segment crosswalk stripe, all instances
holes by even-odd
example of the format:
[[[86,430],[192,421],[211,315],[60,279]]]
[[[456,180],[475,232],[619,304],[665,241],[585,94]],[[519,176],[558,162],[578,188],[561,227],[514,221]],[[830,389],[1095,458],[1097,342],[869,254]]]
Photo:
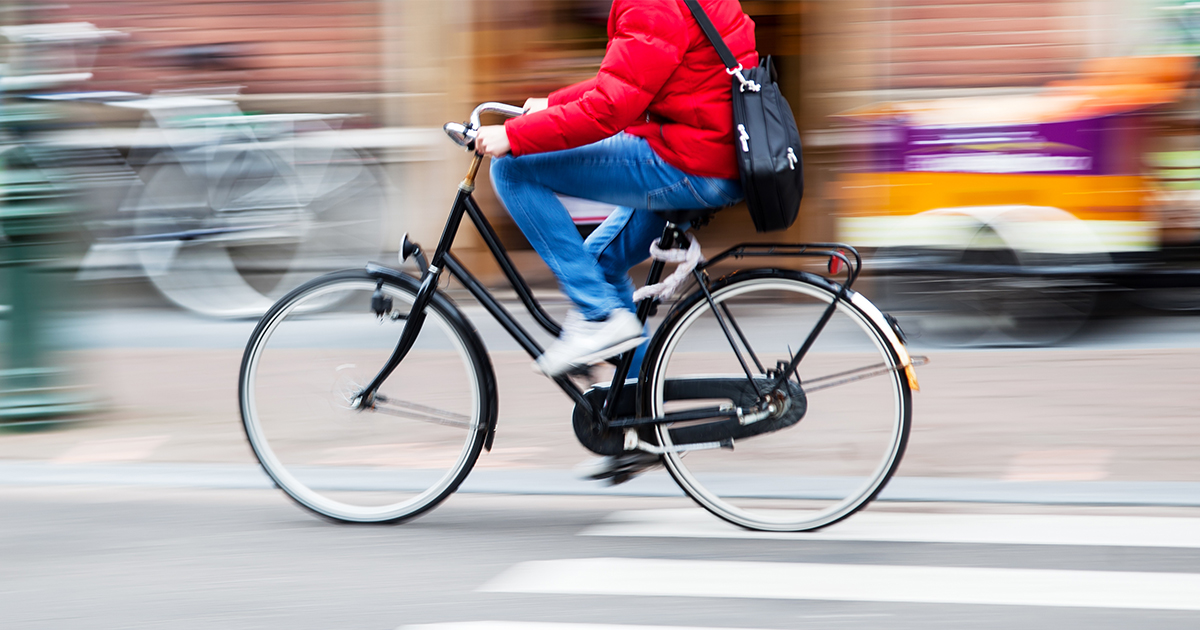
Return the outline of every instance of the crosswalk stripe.
[[[1200,610],[1200,574],[938,567],[926,566],[857,565],[610,558],[594,558],[523,562],[511,568],[479,589],[485,592],[823,600],[913,603],[1001,605],[1184,610]]]
[[[807,533],[779,533],[751,531],[726,523],[699,509],[643,510],[616,512],[603,522],[584,530],[580,535],[599,536],[704,538],[777,539],[801,541],[858,541],[995,544],[1200,548],[1200,518],[1084,515],[941,514],[886,512],[863,512],[823,530]]]
[[[496,621],[477,621],[473,622],[458,622],[412,625],[402,626],[397,630],[754,630],[747,628],[729,628],[633,625],[566,623],[527,622]]]

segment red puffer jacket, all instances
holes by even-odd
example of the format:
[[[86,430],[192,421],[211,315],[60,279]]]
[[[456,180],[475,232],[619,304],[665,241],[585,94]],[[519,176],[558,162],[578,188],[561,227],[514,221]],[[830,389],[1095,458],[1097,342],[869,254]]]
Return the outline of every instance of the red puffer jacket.
[[[682,0],[615,0],[608,21],[608,46],[597,77],[552,93],[546,110],[506,121],[505,127],[514,156],[574,148],[598,141],[622,131],[645,138],[663,160],[692,175],[737,179],[730,91],[732,80],[716,52]],[[701,4],[735,56],[747,69],[758,64],[753,21],[743,13],[738,0],[699,0]]]

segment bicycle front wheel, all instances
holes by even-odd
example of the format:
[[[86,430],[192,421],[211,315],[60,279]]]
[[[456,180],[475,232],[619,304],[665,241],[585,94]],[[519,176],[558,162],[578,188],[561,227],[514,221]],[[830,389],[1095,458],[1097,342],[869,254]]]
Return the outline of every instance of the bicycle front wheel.
[[[884,331],[857,304],[842,300],[784,388],[773,394],[768,389],[776,374],[800,349],[819,319],[836,299],[837,287],[819,276],[798,272],[766,269],[740,273],[712,284],[711,293],[715,311],[701,291],[684,300],[669,315],[647,358],[649,377],[643,402],[653,416],[725,404],[748,409],[765,395],[775,395],[774,413],[762,418],[697,421],[657,425],[655,432],[669,473],[694,500],[717,516],[744,527],[768,531],[804,531],[823,527],[851,515],[874,498],[894,472],[903,454],[911,420],[911,389],[898,358]]]
[[[272,307],[259,323],[244,353],[239,388],[240,408],[247,437],[263,467],[281,489],[306,508],[330,518],[348,522],[399,522],[440,504],[465,479],[479,455],[495,412],[494,375],[479,338],[450,301],[438,294],[425,310],[425,321],[411,351],[379,389],[374,406],[356,410],[354,400],[388,360],[406,324],[419,285],[407,276],[380,278],[365,271],[355,270],[325,275],[298,288]],[[379,317],[371,301],[377,288],[391,303],[391,311]],[[337,305],[325,312],[305,307],[313,302]]]

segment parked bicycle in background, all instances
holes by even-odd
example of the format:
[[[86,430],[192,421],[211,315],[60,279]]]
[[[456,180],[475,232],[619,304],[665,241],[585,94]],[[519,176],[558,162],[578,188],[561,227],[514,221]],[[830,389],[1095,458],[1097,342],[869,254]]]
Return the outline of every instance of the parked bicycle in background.
[[[167,299],[192,311],[218,317],[258,316],[287,291],[315,275],[375,256],[382,249],[382,225],[387,183],[382,169],[369,154],[343,141],[336,131],[349,116],[324,114],[270,114],[241,112],[236,89],[185,90],[148,95],[108,91],[80,91],[74,87],[91,77],[87,69],[98,45],[123,35],[84,23],[20,25],[0,28],[6,47],[4,107],[44,112],[10,126],[10,133],[29,163],[50,183],[84,201],[87,249],[80,261],[80,279],[98,279],[132,275],[145,276]],[[138,112],[144,121],[135,131],[61,125],[49,113],[70,104]],[[167,51],[186,61],[188,51]]]

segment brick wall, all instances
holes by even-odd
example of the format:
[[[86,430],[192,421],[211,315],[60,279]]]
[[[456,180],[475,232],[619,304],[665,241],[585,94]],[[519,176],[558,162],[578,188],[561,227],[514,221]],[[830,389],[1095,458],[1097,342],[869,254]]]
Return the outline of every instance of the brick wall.
[[[97,59],[96,78],[89,87],[96,89],[121,89],[142,92],[163,89],[242,84],[246,93],[375,93],[381,91],[381,22],[377,0],[72,0],[70,6],[47,11],[42,21],[85,21],[130,34],[126,41],[104,47]]]
[[[856,11],[855,18],[867,24],[863,31],[875,89],[1000,87],[1005,86],[1032,86],[1069,76],[1087,54],[1088,3],[1075,0],[878,0]]]
[[[379,0],[75,0],[68,6],[43,11],[43,21],[84,21],[130,33],[130,40],[108,47],[100,57],[95,87],[141,90],[239,83],[250,93],[381,92],[382,88],[381,53],[383,32]],[[853,35],[836,54],[852,56],[861,69],[850,73],[870,78],[866,89],[1026,86],[1068,76],[1086,54],[1090,3],[1082,0],[837,0],[825,5],[838,14],[828,23]],[[162,53],[182,47],[216,46],[206,67],[189,67]],[[496,4],[511,14],[512,4],[553,6],[558,3],[524,1],[519,3],[479,2],[479,11]],[[746,0],[746,9],[779,3]],[[798,10],[813,3],[796,1],[785,4]]]

